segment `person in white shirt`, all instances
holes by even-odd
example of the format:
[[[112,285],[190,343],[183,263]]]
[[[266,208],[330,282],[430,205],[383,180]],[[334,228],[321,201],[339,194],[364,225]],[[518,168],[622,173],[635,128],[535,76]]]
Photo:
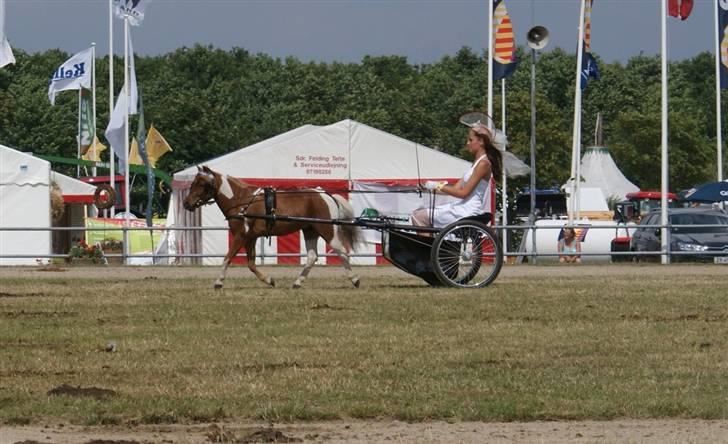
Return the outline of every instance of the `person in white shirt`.
[[[491,198],[490,185],[491,176],[495,178],[501,178],[503,167],[502,154],[493,143],[493,133],[489,128],[481,123],[477,123],[470,128],[466,145],[467,150],[474,156],[474,162],[457,183],[451,184],[444,182],[427,181],[424,185],[426,189],[455,197],[460,199],[430,208],[419,208],[414,211],[411,218],[414,226],[424,226],[443,227],[455,221],[466,217],[479,215],[489,211]]]

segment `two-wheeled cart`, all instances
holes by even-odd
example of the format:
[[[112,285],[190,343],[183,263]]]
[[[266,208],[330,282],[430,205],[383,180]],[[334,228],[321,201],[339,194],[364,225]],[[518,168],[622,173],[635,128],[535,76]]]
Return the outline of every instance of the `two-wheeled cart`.
[[[352,225],[381,232],[382,255],[394,265],[406,272],[419,277],[431,285],[467,288],[485,287],[494,281],[499,273],[503,264],[503,253],[500,240],[494,230],[486,225],[488,221],[479,216],[461,219],[443,228],[423,227],[398,223],[392,219],[378,216],[347,219],[324,219],[278,215],[257,215],[245,214],[240,217],[259,218],[276,221],[323,223],[338,225]]]

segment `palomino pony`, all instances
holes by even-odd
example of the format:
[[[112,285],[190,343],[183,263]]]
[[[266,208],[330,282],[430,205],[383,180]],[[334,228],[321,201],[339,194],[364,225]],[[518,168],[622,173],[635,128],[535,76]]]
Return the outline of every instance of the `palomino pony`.
[[[274,278],[266,276],[257,269],[255,262],[256,254],[255,250],[256,240],[262,236],[280,236],[303,230],[307,254],[307,261],[302,271],[294,283],[292,288],[299,288],[318,259],[317,244],[319,236],[330,244],[335,253],[340,257],[348,278],[356,288],[360,282],[358,276],[352,272],[347,252],[355,248],[360,236],[359,228],[352,225],[339,225],[298,221],[267,220],[256,216],[265,216],[266,210],[263,189],[249,186],[236,179],[214,172],[206,166],[198,167],[198,172],[190,188],[189,194],[184,201],[184,208],[191,212],[210,201],[214,200],[226,218],[233,237],[232,243],[225,257],[221,273],[214,284],[214,289],[221,289],[230,263],[243,246],[247,255],[247,265],[257,278],[271,286],[275,286]],[[332,196],[320,190],[313,189],[290,192],[281,192],[276,195],[276,215],[292,217],[319,219],[350,219],[354,216],[352,207],[343,197],[336,195]]]

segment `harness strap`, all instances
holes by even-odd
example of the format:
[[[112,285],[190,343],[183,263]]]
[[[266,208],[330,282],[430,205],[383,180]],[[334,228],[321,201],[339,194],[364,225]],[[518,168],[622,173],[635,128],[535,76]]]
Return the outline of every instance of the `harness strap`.
[[[265,214],[270,217],[266,218],[266,229],[268,233],[271,233],[276,220],[276,190],[271,187],[265,187],[264,192]]]

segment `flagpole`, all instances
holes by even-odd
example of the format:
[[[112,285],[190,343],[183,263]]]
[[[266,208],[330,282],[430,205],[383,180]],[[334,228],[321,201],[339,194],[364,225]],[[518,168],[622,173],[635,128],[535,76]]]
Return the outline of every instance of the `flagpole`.
[[[505,168],[502,168],[502,175],[501,179],[502,183],[502,225],[506,227],[508,222],[507,211],[507,176]],[[505,78],[501,80],[501,104],[502,130],[505,136],[507,135],[506,126],[506,83]],[[504,227],[503,232],[502,241],[502,248],[505,255],[508,252],[507,245],[507,231]],[[504,149],[507,150],[507,143]]]
[[[668,181],[668,107],[667,84],[667,39],[666,0],[661,0],[661,98],[661,197],[661,248],[662,252],[661,259],[661,264],[669,264],[668,249],[669,245],[669,231],[667,228],[668,218],[667,203]]]
[[[95,141],[96,137],[96,83],[95,76],[96,72],[95,63],[95,42],[92,42],[92,114],[93,136],[91,140],[92,147],[91,147],[94,159],[94,162],[98,161],[96,149],[96,145]],[[96,163],[95,162],[92,168],[92,176],[95,177],[97,173]]]
[[[488,70],[487,93],[487,100],[488,128],[493,129],[494,125],[493,118],[493,74],[493,0],[488,0],[488,12],[489,24],[488,28],[489,32],[488,41]]]
[[[487,112],[488,118],[487,127],[494,131],[493,110],[493,58],[494,54],[493,29],[494,14],[493,5],[494,0],[488,0],[488,55],[487,104]],[[495,181],[493,177],[489,181],[490,185],[494,186]],[[505,236],[503,236],[503,246],[505,252]],[[505,206],[505,200],[502,201],[502,206]],[[503,211],[503,217],[505,217],[505,211]],[[487,211],[494,211],[491,209],[487,209]],[[495,201],[495,194],[492,195]]]
[[[579,29],[578,36],[575,91],[574,108],[574,115],[572,140],[572,156],[571,175],[572,179],[571,192],[571,208],[568,219],[570,224],[573,222],[575,216],[577,220],[580,218],[580,209],[579,196],[580,188],[579,184],[580,170],[581,121],[581,106],[582,102],[581,83],[583,56],[585,5],[587,0],[581,0]]]
[[[113,0],[109,0],[109,119],[113,115],[114,105],[114,92],[113,47]],[[116,189],[115,172],[115,157],[113,149],[109,149],[110,161],[110,184],[114,190]],[[115,213],[115,203],[109,210],[110,217],[113,217]]]
[[[721,92],[720,65],[721,56],[720,39],[719,9],[718,0],[714,0],[714,5],[715,52],[715,66],[716,88],[716,129],[717,151],[717,181],[723,181],[722,148],[722,115]]]
[[[82,100],[82,86],[79,85],[78,92],[78,108],[77,141],[77,160],[81,159],[81,122]],[[80,164],[77,164],[77,178],[81,177],[80,176]]]
[[[129,20],[127,15],[124,19],[124,92],[125,96],[124,111],[125,120],[124,131],[124,180],[125,190],[124,194],[125,206],[125,226],[127,229],[130,225],[130,205],[129,174],[129,113],[130,97],[129,72]],[[125,255],[128,255],[130,251],[129,238],[129,233],[126,229],[124,232],[124,243]]]

